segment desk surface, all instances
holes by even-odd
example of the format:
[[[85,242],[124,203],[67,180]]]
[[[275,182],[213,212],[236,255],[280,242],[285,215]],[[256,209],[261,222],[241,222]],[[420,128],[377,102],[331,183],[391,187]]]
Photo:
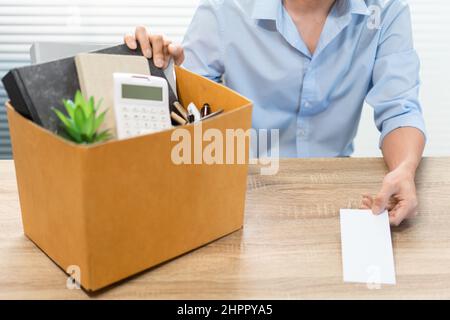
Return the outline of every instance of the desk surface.
[[[420,202],[419,217],[393,230],[394,252],[398,285],[371,289],[363,284],[345,284],[342,280],[339,216],[339,208],[359,208],[360,194],[364,192],[377,193],[385,168],[382,159],[281,160],[279,174],[275,176],[260,176],[257,165],[250,168],[244,229],[172,261],[113,286],[93,296],[88,296],[83,290],[66,290],[66,275],[31,242],[23,235],[18,197],[12,161],[0,161],[0,299],[27,298],[85,299],[89,298],[170,299],[236,299],[363,298],[450,298],[450,158],[430,158],[424,160],[417,176],[417,183]]]

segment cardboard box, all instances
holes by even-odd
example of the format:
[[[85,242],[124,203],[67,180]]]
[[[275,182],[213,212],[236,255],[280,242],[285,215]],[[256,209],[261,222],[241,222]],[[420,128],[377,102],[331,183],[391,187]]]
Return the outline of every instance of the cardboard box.
[[[79,266],[81,286],[89,291],[94,291],[199,247],[242,228],[243,220],[249,152],[245,154],[247,164],[206,164],[176,165],[171,160],[171,151],[176,142],[171,141],[172,130],[120,141],[112,141],[92,146],[77,145],[55,135],[21,116],[8,104],[7,110],[25,234],[55,262],[65,271],[71,266]],[[203,122],[202,129],[215,128],[225,135],[226,129],[250,129],[252,106],[250,101],[225,87],[178,67],[176,71],[179,97],[183,105],[193,102],[199,106],[206,102],[226,110],[223,114]],[[193,136],[198,124],[183,126]]]

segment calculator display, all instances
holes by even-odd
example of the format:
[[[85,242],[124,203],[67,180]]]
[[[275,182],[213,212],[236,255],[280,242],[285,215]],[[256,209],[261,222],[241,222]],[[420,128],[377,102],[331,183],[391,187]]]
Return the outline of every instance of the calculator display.
[[[129,99],[147,100],[154,101],[163,101],[163,88],[160,87],[144,86],[124,84],[122,86],[122,98]]]

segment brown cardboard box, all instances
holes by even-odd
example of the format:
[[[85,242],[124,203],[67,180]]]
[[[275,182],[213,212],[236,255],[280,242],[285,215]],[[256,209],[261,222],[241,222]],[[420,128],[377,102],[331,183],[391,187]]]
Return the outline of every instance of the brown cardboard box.
[[[246,152],[246,164],[218,164],[175,165],[171,160],[171,149],[177,143],[171,141],[172,130],[120,141],[114,141],[92,146],[76,145],[57,136],[27,120],[8,106],[7,110],[17,177],[24,230],[25,234],[65,271],[70,266],[79,266],[81,273],[81,284],[86,290],[94,291],[199,247],[241,228],[243,223],[248,157]],[[200,106],[207,101],[211,106],[225,109],[224,114],[203,122],[203,131],[209,128],[216,128],[224,134],[226,129],[250,129],[252,105],[249,100],[224,87],[183,69],[177,68],[178,93],[182,104],[186,105],[191,101]],[[196,125],[189,125],[184,127],[193,135]]]

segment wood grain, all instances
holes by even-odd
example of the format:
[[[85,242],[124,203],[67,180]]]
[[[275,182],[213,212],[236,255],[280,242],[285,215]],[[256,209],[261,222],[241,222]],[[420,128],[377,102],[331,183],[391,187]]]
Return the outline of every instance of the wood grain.
[[[172,261],[138,275],[91,296],[80,290],[67,290],[66,275],[31,242],[23,234],[20,218],[20,209],[12,161],[0,161],[0,299],[20,298],[93,299],[259,299],[366,298],[377,299],[450,298],[450,158],[426,158],[422,163],[417,176],[417,183],[420,206],[418,217],[392,230],[397,277],[397,285],[371,289],[363,284],[344,284],[342,278],[339,220],[339,208],[359,208],[360,195],[365,192],[377,193],[386,169],[382,159],[303,159],[281,160],[279,173],[274,176],[260,176],[259,166],[251,166],[249,174],[245,225],[244,229]]]

